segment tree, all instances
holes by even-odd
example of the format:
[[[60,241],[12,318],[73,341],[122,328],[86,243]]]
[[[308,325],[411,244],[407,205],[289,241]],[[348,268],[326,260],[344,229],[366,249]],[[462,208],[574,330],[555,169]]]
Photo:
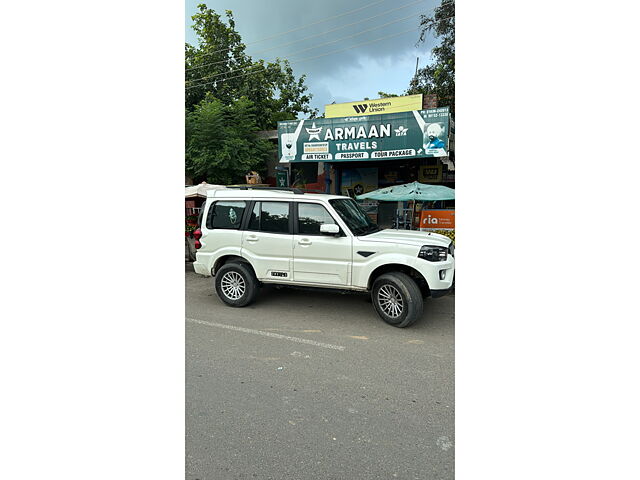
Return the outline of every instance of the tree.
[[[244,176],[248,171],[256,170],[263,173],[266,160],[273,155],[273,145],[267,140],[259,138],[256,134],[257,129],[255,107],[252,101],[243,97],[226,105],[220,100],[210,95],[203,99],[186,117],[186,170],[198,180],[205,180],[210,183],[223,184],[244,183]]]
[[[397,94],[382,92],[384,91],[379,91],[378,94],[379,98],[387,98],[398,97],[398,95]]]
[[[304,75],[296,79],[288,61],[278,59],[274,62],[254,61],[245,51],[245,45],[236,29],[232,11],[226,9],[227,24],[217,12],[200,3],[199,10],[192,18],[194,22],[193,28],[198,37],[198,46],[185,44],[186,109],[189,113],[209,94],[221,101],[223,105],[230,105],[241,97],[246,97],[253,102],[256,124],[259,130],[276,128],[277,120],[295,119],[300,112],[314,117],[318,109],[312,109],[309,104],[312,95],[308,93]]]
[[[421,29],[418,44],[424,42],[429,32],[434,32],[436,37],[441,39],[440,44],[434,47],[431,51],[433,62],[427,66],[418,70],[417,74],[410,82],[407,94],[437,94],[439,106],[449,106],[452,113],[455,108],[455,0],[442,0],[440,5],[436,8],[431,16],[421,15],[420,25]]]

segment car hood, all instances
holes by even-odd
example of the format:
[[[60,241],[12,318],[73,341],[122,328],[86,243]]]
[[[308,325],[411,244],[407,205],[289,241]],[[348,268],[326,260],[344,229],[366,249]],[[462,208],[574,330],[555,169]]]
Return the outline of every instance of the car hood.
[[[443,235],[430,232],[411,231],[391,229],[387,229],[364,236],[357,237],[362,241],[366,241],[390,243],[410,245],[420,247],[424,245],[434,245],[447,247],[451,243],[451,239]]]

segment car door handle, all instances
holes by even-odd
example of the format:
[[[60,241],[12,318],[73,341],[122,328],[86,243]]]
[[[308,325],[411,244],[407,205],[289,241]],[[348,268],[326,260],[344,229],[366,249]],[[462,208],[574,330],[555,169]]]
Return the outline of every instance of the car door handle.
[[[260,239],[255,235],[249,235],[251,236],[247,236],[246,239],[247,242],[256,242]]]
[[[312,244],[312,242],[307,239],[303,239],[299,241],[298,244],[304,246],[308,246]]]

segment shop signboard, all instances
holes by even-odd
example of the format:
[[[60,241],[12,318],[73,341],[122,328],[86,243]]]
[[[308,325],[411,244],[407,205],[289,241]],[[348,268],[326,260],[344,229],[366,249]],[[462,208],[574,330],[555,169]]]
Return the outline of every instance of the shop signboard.
[[[437,183],[442,181],[442,165],[438,163],[439,164],[433,165],[424,165],[419,167],[419,176],[418,180],[422,183]]]
[[[281,187],[288,187],[288,171],[277,171],[276,174],[276,186]]]
[[[455,230],[455,210],[421,210],[419,214],[420,223],[418,228],[423,231],[438,230]]]
[[[421,110],[423,107],[423,98],[422,94],[417,94],[405,96],[384,98],[380,99],[343,103],[325,105],[325,118],[333,118],[351,116],[359,116],[383,114],[403,112],[415,110]]]
[[[387,114],[356,117],[324,118],[278,122],[278,153],[280,163],[299,162],[341,162],[370,161],[422,157],[448,157],[449,129],[449,107],[441,108]]]

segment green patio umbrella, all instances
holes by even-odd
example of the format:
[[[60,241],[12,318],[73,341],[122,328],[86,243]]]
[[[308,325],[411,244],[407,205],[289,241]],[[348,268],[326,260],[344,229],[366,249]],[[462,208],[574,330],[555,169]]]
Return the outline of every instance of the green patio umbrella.
[[[381,201],[409,201],[413,200],[420,201],[428,201],[451,200],[455,199],[455,190],[445,186],[424,184],[417,182],[400,185],[396,185],[376,190],[371,192],[356,196],[357,200],[371,199]]]

